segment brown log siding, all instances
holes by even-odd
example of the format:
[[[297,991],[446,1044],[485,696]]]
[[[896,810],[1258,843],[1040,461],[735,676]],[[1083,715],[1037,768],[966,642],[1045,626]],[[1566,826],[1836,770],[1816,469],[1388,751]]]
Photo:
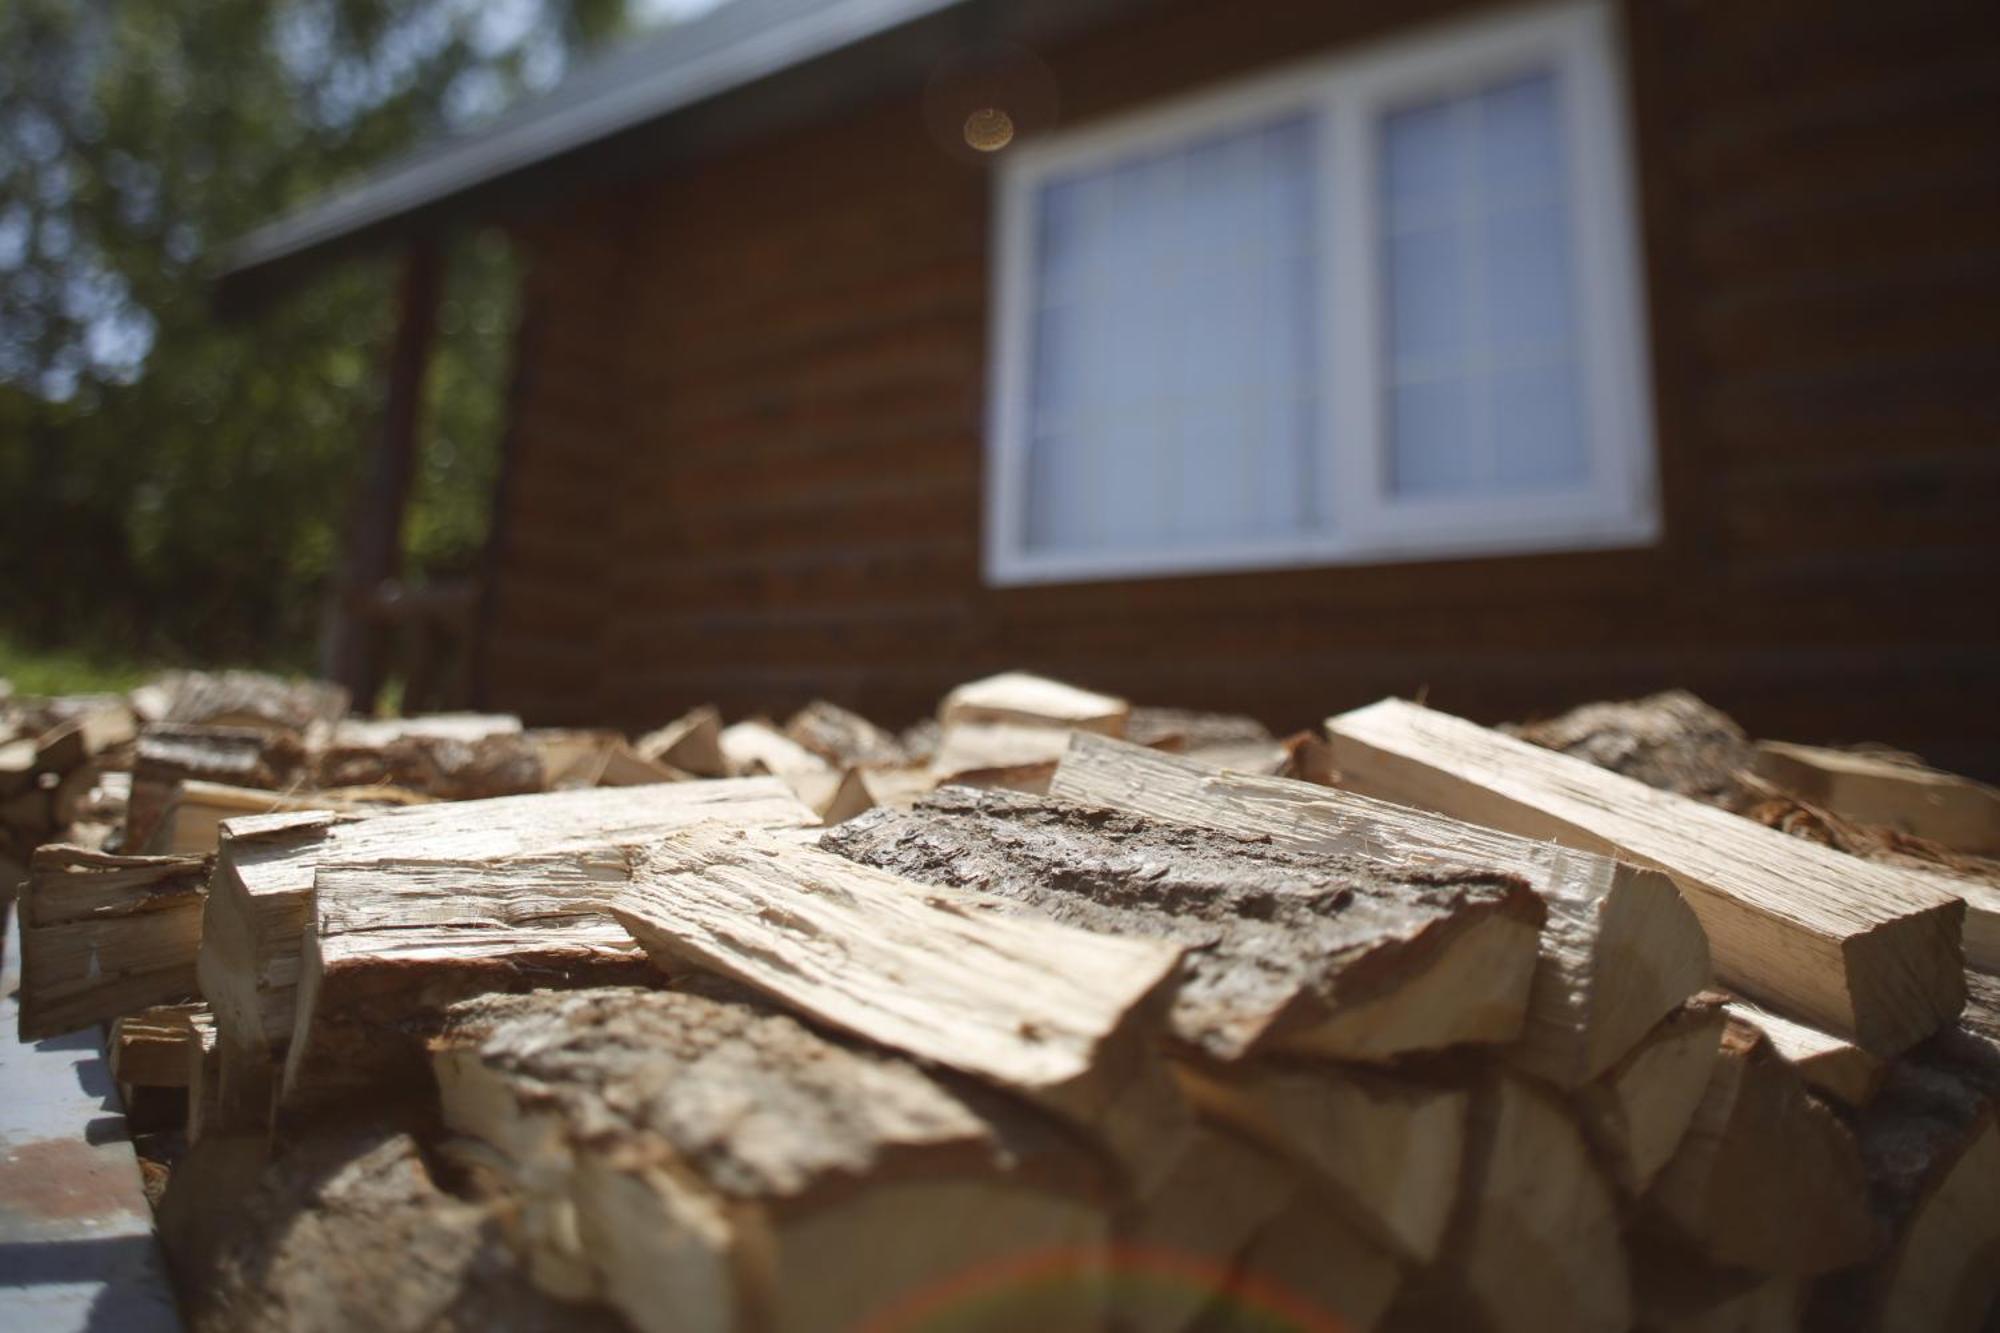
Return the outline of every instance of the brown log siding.
[[[492,702],[541,720],[651,725],[701,699],[735,713],[784,710],[822,694],[901,723],[969,674],[1020,663],[1151,701],[1247,710],[1289,728],[1386,693],[1411,694],[1486,720],[1676,684],[1693,687],[1761,733],[1811,740],[1884,739],[1981,772],[2000,771],[2000,609],[2000,40],[1993,6],[1931,2],[1742,5],[1731,0],[1630,0],[1625,23],[1638,135],[1666,539],[1652,550],[1009,588],[979,579],[988,202],[985,174],[927,138],[915,94],[894,94],[840,119],[581,207],[525,233],[534,261],[487,663]],[[1464,6],[1198,0],[1047,52],[1071,124]]]

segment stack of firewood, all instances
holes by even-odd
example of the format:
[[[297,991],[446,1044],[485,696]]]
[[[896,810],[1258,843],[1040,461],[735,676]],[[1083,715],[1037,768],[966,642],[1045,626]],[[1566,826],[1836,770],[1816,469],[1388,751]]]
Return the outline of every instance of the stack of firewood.
[[[954,690],[932,726],[897,734],[823,703],[780,725],[699,711],[636,741],[572,732],[531,791],[375,806],[326,800],[222,819],[207,848],[145,857],[44,846],[25,903],[24,1030],[115,1019],[119,1076],[185,1085],[188,1140],[161,1202],[161,1227],[201,1327],[1362,1329],[1977,1328],[2000,1285],[2000,1066],[1991,1000],[2000,809],[1991,790],[1893,757],[1761,746],[1686,695],[1579,713],[1508,734],[1396,701],[1331,718],[1324,734],[1280,743],[1244,720],[1167,712],[1015,673]],[[294,746],[241,750],[241,769],[304,794],[330,747],[307,727]]]

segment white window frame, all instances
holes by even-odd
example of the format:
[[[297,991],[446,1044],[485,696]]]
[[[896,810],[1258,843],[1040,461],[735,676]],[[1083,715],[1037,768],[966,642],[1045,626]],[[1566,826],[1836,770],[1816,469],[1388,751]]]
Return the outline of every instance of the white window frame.
[[[1594,549],[1651,544],[1659,534],[1648,349],[1624,74],[1613,16],[1602,0],[1583,0],[1446,24],[1027,143],[1006,152],[997,163],[986,464],[985,571],[989,584],[1002,585]],[[1317,114],[1317,216],[1328,220],[1331,242],[1320,250],[1322,395],[1316,433],[1324,530],[1266,541],[1192,542],[1091,551],[1034,551],[1026,543],[1030,371],[1038,270],[1036,207],[1042,186],[1054,176],[1236,129],[1248,129],[1295,111]],[[1383,112],[1546,67],[1560,80],[1572,244],[1571,255],[1590,485],[1560,494],[1399,497],[1391,493],[1380,332],[1385,326],[1386,283],[1378,225],[1376,127]]]

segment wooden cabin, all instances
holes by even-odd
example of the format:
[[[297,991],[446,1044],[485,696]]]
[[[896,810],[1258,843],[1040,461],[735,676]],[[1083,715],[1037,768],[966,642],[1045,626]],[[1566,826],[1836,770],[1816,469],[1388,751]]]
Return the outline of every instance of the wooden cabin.
[[[1285,728],[1391,693],[1494,721],[1681,684],[1765,734],[1811,741],[1883,740],[1991,776],[2000,761],[2000,6],[1920,0],[1752,4],[1715,0],[1469,4],[1451,0],[734,0],[581,71],[552,95],[248,237],[225,290],[252,294],[355,247],[422,243],[446,226],[504,220],[529,261],[493,553],[477,631],[482,703],[540,721],[654,724],[697,700],[778,712],[823,695],[895,724],[926,711],[952,682],[1017,664],[1152,702],[1246,711]]]

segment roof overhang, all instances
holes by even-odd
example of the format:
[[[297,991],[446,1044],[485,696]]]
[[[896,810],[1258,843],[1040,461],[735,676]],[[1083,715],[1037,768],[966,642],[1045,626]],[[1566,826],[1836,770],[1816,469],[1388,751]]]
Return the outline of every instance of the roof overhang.
[[[730,0],[714,11],[585,66],[552,92],[472,132],[423,148],[252,232],[230,247],[215,293],[223,313],[245,310],[330,260],[467,220],[526,217],[587,191],[626,181],[827,115],[845,106],[922,83],[938,61],[978,43],[1048,41],[1147,0]]]

